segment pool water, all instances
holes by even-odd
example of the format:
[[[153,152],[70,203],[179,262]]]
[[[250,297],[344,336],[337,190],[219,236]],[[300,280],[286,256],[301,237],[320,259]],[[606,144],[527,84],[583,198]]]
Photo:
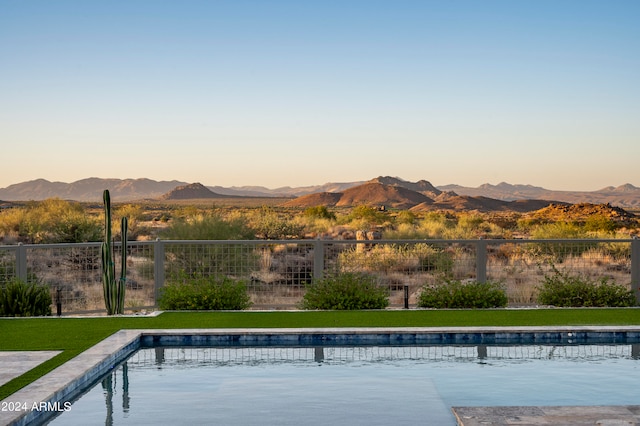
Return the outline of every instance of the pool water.
[[[51,425],[110,425],[209,424],[232,425],[365,425],[412,424],[455,425],[450,408],[454,406],[539,405],[615,405],[638,404],[637,385],[640,381],[640,345],[510,346],[481,346],[320,347],[198,348],[159,348],[141,349],[76,401],[69,411],[52,420]]]

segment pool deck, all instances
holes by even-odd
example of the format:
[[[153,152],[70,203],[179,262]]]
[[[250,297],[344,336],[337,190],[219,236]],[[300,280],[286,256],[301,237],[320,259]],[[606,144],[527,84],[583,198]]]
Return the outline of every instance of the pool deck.
[[[423,343],[425,338],[429,342],[436,338],[443,339],[449,344],[474,344],[476,338],[492,340],[517,336],[529,336],[539,344],[549,337],[558,338],[571,342],[578,336],[618,335],[622,333],[640,334],[640,326],[615,326],[599,327],[591,326],[586,327],[536,327],[392,328],[272,329],[121,330],[0,402],[4,408],[0,411],[0,425],[26,425],[40,418],[42,411],[61,411],[65,409],[64,404],[79,390],[85,388],[124,359],[143,344],[151,344],[159,340],[164,344],[179,345],[189,343],[200,344],[212,341],[227,342],[231,339],[241,344],[252,345],[277,341],[286,344],[298,342],[305,344],[323,342],[336,344],[358,344],[354,341],[369,343],[381,336],[391,337],[395,343],[418,338]],[[625,406],[582,406],[466,407],[451,407],[452,412],[460,426],[507,425],[640,425],[640,405]],[[59,354],[54,350],[37,352],[0,352],[0,385]],[[8,410],[10,406],[17,409]]]
[[[4,352],[0,352],[0,366],[3,366],[0,370],[0,386],[36,367],[40,364],[54,357],[63,351],[6,351]]]
[[[452,410],[460,426],[513,425],[593,425],[611,426],[618,425],[640,425],[640,406],[519,406],[508,407],[453,407]]]

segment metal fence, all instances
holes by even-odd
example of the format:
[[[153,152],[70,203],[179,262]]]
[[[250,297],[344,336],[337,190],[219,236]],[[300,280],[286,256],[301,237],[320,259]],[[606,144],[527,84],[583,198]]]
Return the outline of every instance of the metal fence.
[[[255,309],[291,309],[297,307],[309,283],[327,274],[350,271],[374,274],[390,291],[391,307],[415,306],[421,287],[447,279],[503,282],[511,305],[536,303],[536,287],[555,269],[593,279],[606,277],[619,284],[629,286],[640,297],[640,239],[594,239],[588,240],[320,240],[164,241],[127,242],[128,260],[127,288],[125,306],[129,312],[156,308],[160,289],[165,283],[183,279],[185,275],[220,275],[245,281]],[[46,283],[51,290],[55,308],[59,304],[63,313],[104,312],[100,265],[100,243],[79,243],[0,246],[0,282],[15,276],[25,280]],[[123,246],[116,244],[116,252]]]

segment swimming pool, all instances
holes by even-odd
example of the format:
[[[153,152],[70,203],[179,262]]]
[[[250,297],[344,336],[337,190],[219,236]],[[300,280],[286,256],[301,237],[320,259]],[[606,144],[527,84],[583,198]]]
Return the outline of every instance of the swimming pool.
[[[88,421],[117,425],[140,424],[213,424],[236,425],[269,424],[285,425],[346,424],[412,424],[455,425],[450,406],[541,405],[600,405],[637,404],[636,386],[640,379],[640,344],[608,345],[573,345],[463,345],[324,347],[158,347],[139,350],[73,404],[70,410],[52,421],[51,425],[86,425]]]
[[[590,345],[625,348],[622,354],[597,354],[596,358],[580,357],[588,364],[599,365],[605,357],[631,363],[604,377],[622,378],[619,388],[626,389],[624,378],[637,373],[627,369],[636,366],[637,346],[640,342],[640,326],[572,326],[567,327],[427,327],[379,328],[273,329],[121,330],[1,402],[47,403],[53,410],[28,410],[20,412],[0,412],[0,423],[13,425],[42,424],[61,411],[56,409],[75,399],[108,373],[116,373],[114,380],[121,374],[120,380],[111,387],[117,392],[125,381],[131,384],[131,407],[146,407],[146,403],[139,403],[142,393],[128,372],[132,370],[133,361],[127,362],[127,375],[118,366],[139,349],[162,347],[166,350],[197,351],[214,347],[218,350],[252,350],[269,351],[284,347],[294,350],[313,350],[314,363],[308,354],[301,362],[275,362],[274,367],[296,367],[290,381],[294,396],[314,389],[322,383],[329,383],[329,395],[343,395],[332,401],[349,400],[344,412],[349,413],[359,412],[351,397],[364,391],[357,389],[351,374],[376,369],[391,363],[386,355],[376,358],[375,362],[347,362],[338,355],[346,348],[358,346],[357,353],[372,351],[374,347],[407,349],[413,347],[459,347],[470,348],[472,356],[453,356],[455,370],[460,372],[464,363],[482,366],[483,371],[494,371],[500,380],[510,384],[513,373],[492,367],[495,358],[511,358],[496,355],[493,348],[530,345],[534,347]],[[387,414],[409,416],[415,406],[423,417],[425,413],[446,411],[450,417],[450,407],[442,406],[456,399],[447,400],[446,391],[436,388],[437,381],[421,371],[412,371],[409,366],[402,364],[391,369],[392,374],[373,379],[364,392],[378,396],[376,389],[391,389],[379,396],[380,406],[394,393],[406,395],[403,401],[386,410]],[[472,372],[458,382],[460,392],[475,388],[484,389],[485,395],[494,393],[482,379],[470,383],[477,373]],[[418,366],[432,365],[439,367],[432,373],[451,371],[445,368],[444,360],[430,358],[411,356],[407,359]],[[243,387],[227,381],[218,383],[231,395],[231,389],[239,388],[241,396],[254,395],[261,386],[245,383]],[[227,397],[226,392],[207,399],[206,409],[211,410],[213,401],[226,401],[225,406],[233,407],[235,402]],[[252,361],[239,363],[245,368],[255,366],[266,372],[270,368],[258,357]],[[522,359],[514,359],[519,374],[530,363]],[[227,364],[215,366],[215,375],[229,370]],[[577,368],[575,375],[590,378],[592,373]],[[555,386],[560,382],[552,373],[546,386]],[[80,411],[80,404],[60,416],[68,420],[67,414]],[[321,363],[316,358],[318,347],[324,347]],[[269,390],[269,377],[263,377],[262,385]],[[323,373],[328,376],[301,376],[303,369],[305,374]],[[626,404],[625,400],[613,398],[612,404]],[[320,389],[312,403],[319,405]],[[568,385],[567,394],[576,393],[576,389]],[[342,386],[330,385],[332,378],[340,382]],[[285,397],[276,401],[291,406]],[[286,379],[288,373],[281,373],[280,381]],[[102,408],[109,402],[102,396]],[[153,392],[160,392],[163,388],[157,385]],[[182,379],[186,370],[182,369],[178,375]],[[360,411],[366,411],[368,406],[363,404]],[[299,368],[301,363],[313,368]],[[197,386],[193,379],[188,386]],[[400,356],[400,361],[405,362],[406,357]],[[233,374],[229,381],[239,376]],[[598,404],[608,404],[603,399]],[[273,396],[273,390],[265,394]],[[405,389],[414,389],[408,394]],[[215,412],[226,412],[221,408]]]

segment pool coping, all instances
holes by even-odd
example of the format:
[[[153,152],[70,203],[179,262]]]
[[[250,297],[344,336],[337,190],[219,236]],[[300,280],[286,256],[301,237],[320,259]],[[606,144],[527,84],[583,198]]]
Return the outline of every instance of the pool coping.
[[[518,344],[576,344],[625,343],[630,339],[640,343],[640,326],[571,326],[553,327],[521,326],[517,327],[422,327],[292,328],[165,329],[150,329],[120,330],[52,371],[1,401],[3,407],[12,406],[14,410],[0,411],[0,425],[22,426],[41,419],[49,418],[68,408],[67,403],[77,397],[100,377],[114,368],[131,354],[140,348],[156,345],[171,346],[200,345],[241,347],[263,345],[301,346],[336,345],[393,345],[430,344],[439,345]]]

